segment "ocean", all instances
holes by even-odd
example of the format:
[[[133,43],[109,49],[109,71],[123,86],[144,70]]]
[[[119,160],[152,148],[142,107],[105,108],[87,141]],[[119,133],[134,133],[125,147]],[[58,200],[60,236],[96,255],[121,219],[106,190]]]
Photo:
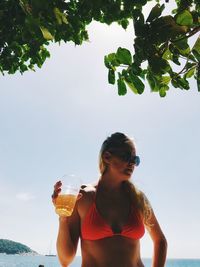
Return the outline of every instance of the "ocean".
[[[12,255],[8,255],[0,254],[0,267],[37,267],[40,265],[44,265],[44,267],[60,267],[57,257],[36,256],[28,256]],[[166,265],[166,267],[200,267],[200,259],[168,259]],[[80,267],[81,265],[81,257],[76,257],[74,261],[70,266],[71,267]],[[149,259],[143,259],[143,264],[144,262],[145,267],[150,267],[151,265],[151,260]]]

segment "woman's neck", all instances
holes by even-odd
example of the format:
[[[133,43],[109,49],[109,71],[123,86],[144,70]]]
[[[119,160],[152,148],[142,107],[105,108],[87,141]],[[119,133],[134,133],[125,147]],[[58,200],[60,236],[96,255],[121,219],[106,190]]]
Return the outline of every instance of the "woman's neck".
[[[99,189],[100,189],[105,192],[110,193],[117,193],[121,192],[121,189],[122,181],[118,180],[117,178],[110,175],[104,174],[100,177],[98,185]]]

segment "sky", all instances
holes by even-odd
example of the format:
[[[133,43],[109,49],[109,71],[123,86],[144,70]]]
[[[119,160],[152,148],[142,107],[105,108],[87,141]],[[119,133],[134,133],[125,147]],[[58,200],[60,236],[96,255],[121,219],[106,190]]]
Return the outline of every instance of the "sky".
[[[145,93],[139,97],[130,91],[123,97],[118,96],[116,87],[107,83],[107,70],[104,65],[104,55],[115,52],[119,46],[132,50],[134,34],[131,25],[126,32],[115,24],[108,26],[93,22],[88,28],[90,40],[81,46],[76,46],[72,43],[58,45],[54,44],[50,46],[51,58],[47,60],[43,67],[35,72],[28,72],[23,75],[19,74],[0,76],[0,237],[23,243],[42,254],[55,253],[55,245],[58,227],[58,218],[50,201],[54,183],[65,173],[74,174],[81,177],[85,184],[99,179],[98,156],[102,142],[113,132],[120,131],[135,139],[137,153],[141,158],[141,164],[134,172],[132,180],[148,197],[163,231],[168,241],[168,258],[199,258],[200,230],[200,202],[199,198],[200,184],[199,158],[200,144],[199,138],[200,134],[199,118],[200,114],[200,95],[197,91],[196,80],[190,79],[191,90],[187,91],[173,88],[167,93],[167,97],[161,99],[158,93],[151,93],[147,83],[145,87]],[[152,257],[152,242],[147,232],[145,236],[141,241],[141,257]]]

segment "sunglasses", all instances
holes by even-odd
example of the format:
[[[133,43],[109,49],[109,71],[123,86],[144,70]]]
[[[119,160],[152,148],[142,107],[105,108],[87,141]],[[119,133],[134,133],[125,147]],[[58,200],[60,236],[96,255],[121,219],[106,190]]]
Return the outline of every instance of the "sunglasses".
[[[128,152],[123,152],[125,153],[121,152],[122,153],[118,152],[114,152],[116,153],[111,153],[114,155],[124,162],[131,163],[132,163],[136,166],[139,166],[140,162],[140,157],[136,155],[132,155],[132,154]]]

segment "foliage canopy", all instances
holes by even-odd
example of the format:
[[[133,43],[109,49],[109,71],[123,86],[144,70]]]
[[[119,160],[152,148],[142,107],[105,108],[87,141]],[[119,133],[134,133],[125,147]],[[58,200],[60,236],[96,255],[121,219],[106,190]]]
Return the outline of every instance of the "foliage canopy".
[[[0,70],[3,74],[6,72],[13,74],[17,71],[23,73],[29,69],[34,70],[35,66],[42,67],[44,62],[50,55],[47,48],[50,42],[71,41],[78,45],[89,39],[86,28],[93,20],[110,25],[111,23],[116,22],[125,29],[128,27],[129,23],[133,23],[135,37],[133,45],[134,51],[130,51],[125,48],[119,47],[116,52],[111,53],[104,58],[105,65],[108,69],[108,82],[113,85],[117,81],[118,95],[125,95],[128,87],[136,94],[142,94],[145,88],[143,80],[147,80],[153,92],[159,92],[160,96],[164,97],[169,89],[170,82],[173,87],[188,90],[189,86],[188,78],[194,77],[197,81],[198,91],[200,91],[200,37],[198,36],[193,47],[188,43],[188,39],[196,34],[200,31],[200,4],[199,0],[175,0],[177,8],[167,15],[161,15],[168,4],[169,0],[163,1],[157,0],[146,19],[143,13],[143,8],[149,0],[45,0],[0,0]]]
[[[35,253],[37,252],[35,252],[25,245],[18,242],[15,242],[10,240],[4,239],[0,239],[0,253],[13,254],[31,253],[37,254]]]

